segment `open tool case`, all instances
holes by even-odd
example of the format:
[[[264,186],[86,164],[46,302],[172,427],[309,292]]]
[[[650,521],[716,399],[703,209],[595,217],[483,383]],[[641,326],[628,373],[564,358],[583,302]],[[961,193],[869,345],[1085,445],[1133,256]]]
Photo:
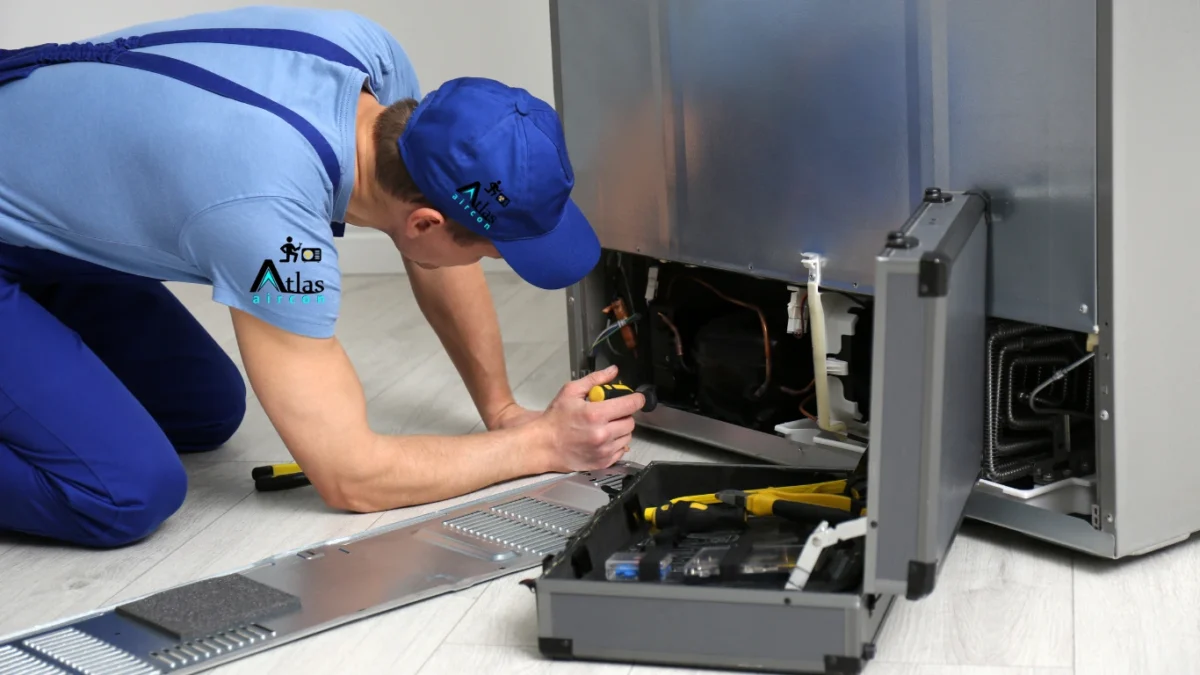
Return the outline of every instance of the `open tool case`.
[[[547,559],[536,585],[540,650],[546,657],[796,672],[859,673],[875,653],[875,644],[886,617],[898,596],[916,600],[929,596],[961,522],[968,497],[980,473],[985,411],[987,224],[982,196],[931,191],[902,230],[891,234],[877,259],[869,439],[857,467],[835,472],[822,468],[654,462],[634,477],[571,538],[562,553]],[[835,485],[830,493],[864,498],[865,516],[857,503],[836,519],[810,518],[808,525],[771,516],[745,518],[745,529],[712,530],[682,537],[647,523],[645,511],[685,496],[816,484],[844,480],[857,491]]]

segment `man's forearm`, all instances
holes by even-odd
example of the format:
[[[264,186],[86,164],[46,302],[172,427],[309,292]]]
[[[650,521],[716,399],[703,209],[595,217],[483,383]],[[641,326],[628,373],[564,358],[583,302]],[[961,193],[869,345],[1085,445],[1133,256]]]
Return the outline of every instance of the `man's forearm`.
[[[356,466],[348,464],[340,468],[339,493],[344,501],[337,506],[358,512],[372,512],[439,501],[463,495],[507,480],[543,473],[548,471],[545,452],[530,452],[545,442],[535,437],[538,431],[533,425],[519,428],[453,437],[429,436],[377,436],[364,462]]]
[[[459,373],[484,421],[490,424],[501,410],[513,402],[513,395],[508,380],[498,319],[482,267],[478,264],[468,266],[433,270],[423,269],[405,260],[414,295],[422,312],[438,336]]]

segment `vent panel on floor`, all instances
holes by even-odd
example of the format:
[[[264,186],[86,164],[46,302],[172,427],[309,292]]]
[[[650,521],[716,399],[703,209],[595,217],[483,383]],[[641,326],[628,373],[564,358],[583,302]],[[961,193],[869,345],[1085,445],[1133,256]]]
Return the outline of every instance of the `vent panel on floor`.
[[[249,625],[221,632],[214,635],[180,644],[150,654],[166,668],[173,669],[190,665],[261,642],[275,636],[275,632],[259,625]]]
[[[160,671],[126,651],[73,628],[62,630],[25,640],[24,646],[70,667],[86,675],[154,675]]]
[[[585,513],[561,507],[537,500],[524,498],[495,507],[487,511],[477,511],[444,522],[445,526],[455,531],[492,542],[511,549],[541,556],[557,553],[563,549],[570,534],[588,519]]]
[[[24,651],[11,647],[0,647],[0,675],[16,674],[25,675],[68,675],[67,671],[46,662]]]
[[[505,516],[562,534],[570,535],[585,523],[591,516],[585,512],[530,498],[521,498],[492,508],[492,510]]]
[[[592,479],[593,483],[602,488],[620,489],[626,476],[622,474],[615,474],[598,479]]]

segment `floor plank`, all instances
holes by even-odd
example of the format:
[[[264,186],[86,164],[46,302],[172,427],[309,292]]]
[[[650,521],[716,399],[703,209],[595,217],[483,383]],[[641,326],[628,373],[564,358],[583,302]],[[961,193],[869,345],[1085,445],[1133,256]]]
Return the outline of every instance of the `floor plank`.
[[[877,646],[879,661],[936,665],[1072,668],[1073,660],[1072,566],[1069,552],[997,528],[967,522],[952,549],[932,596],[917,602],[897,601]]]
[[[538,635],[535,596],[529,589],[519,584],[519,580],[531,574],[516,574],[489,582],[470,613],[464,618],[445,640],[446,644],[458,644],[482,646],[503,646],[536,648]]]
[[[1074,583],[1075,639],[1075,669],[1082,675],[1154,675],[1160,673],[1194,672],[1200,665],[1200,541],[1189,541],[1143,557],[1114,562],[1079,556],[1076,562]]]
[[[873,663],[865,670],[865,675],[1072,675],[1075,671],[1070,668],[1037,668],[985,666],[898,664],[888,663]],[[635,671],[635,675],[646,675],[640,672]],[[670,675],[664,673],[655,675]]]
[[[555,341],[566,338],[567,314],[567,299],[564,291],[546,291],[523,283],[508,299],[496,301],[497,312],[504,341],[511,343]]]
[[[491,675],[503,675],[519,673],[523,675],[540,675],[552,673],[556,675],[628,675],[631,666],[622,664],[604,664],[580,662],[557,662],[544,660],[532,648],[446,644],[437,650],[420,671],[420,675],[441,675],[451,673],[487,673]]]
[[[0,591],[0,635],[22,630],[34,625],[96,609],[146,574],[163,560],[187,545],[246,498],[253,488],[247,479],[249,468],[240,465],[198,464],[184,459],[188,467],[190,488],[182,508],[156,532],[138,544],[114,550],[88,550],[41,541],[7,538],[11,547],[2,560],[3,574]]]

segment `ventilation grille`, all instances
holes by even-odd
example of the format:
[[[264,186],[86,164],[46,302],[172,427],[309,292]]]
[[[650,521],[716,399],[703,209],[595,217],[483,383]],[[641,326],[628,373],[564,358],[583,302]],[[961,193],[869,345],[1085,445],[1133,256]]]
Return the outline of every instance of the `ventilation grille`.
[[[492,508],[486,511],[476,511],[444,522],[445,526],[453,530],[489,541],[519,551],[541,556],[559,553],[565,548],[567,538],[586,523],[590,517],[586,512],[561,506],[530,498],[521,498]]]
[[[68,628],[23,641],[24,646],[59,662],[85,675],[154,675],[161,671],[126,651],[73,628]]]
[[[222,654],[234,651],[276,636],[275,631],[258,625],[250,625],[215,634],[204,638],[177,645],[151,654],[152,657],[169,669],[173,669],[201,662]]]
[[[610,488],[620,490],[626,475],[620,474],[614,474],[603,478],[597,479],[593,478],[591,482],[602,488]]]
[[[522,498],[493,508],[492,510],[503,515],[561,534],[570,535],[588,521],[590,515],[585,512],[556,505],[530,498]]]
[[[49,664],[30,654],[10,646],[0,647],[0,675],[68,675],[66,671],[56,666]]]

